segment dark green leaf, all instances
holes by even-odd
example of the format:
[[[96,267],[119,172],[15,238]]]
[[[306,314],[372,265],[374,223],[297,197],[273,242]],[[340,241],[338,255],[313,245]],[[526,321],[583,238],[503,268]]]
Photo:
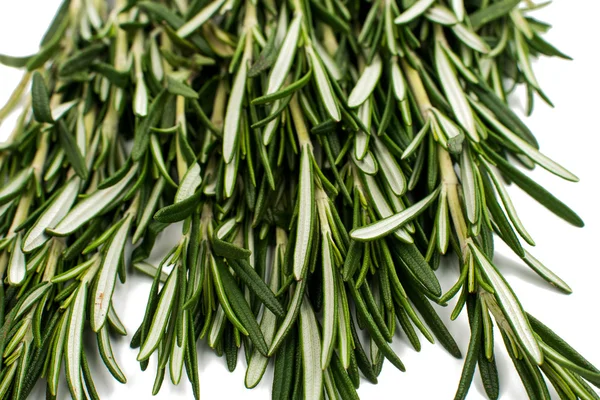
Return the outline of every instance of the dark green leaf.
[[[199,97],[197,92],[190,87],[186,84],[170,76],[167,76],[167,91],[172,94],[182,96],[188,98],[196,99]]]
[[[154,219],[160,222],[168,223],[172,223],[184,220],[191,215],[199,207],[199,201],[203,194],[203,191],[197,191],[195,194],[180,202],[166,206],[158,210],[154,215]]]
[[[492,3],[486,7],[482,8],[475,12],[469,15],[469,19],[474,29],[478,29],[478,28],[506,15],[520,3],[520,0],[502,0],[497,2]]]
[[[517,185],[533,198],[552,212],[566,221],[578,227],[583,227],[585,222],[572,210],[545,189],[530,178],[525,175],[519,170],[493,151],[488,148],[486,152],[496,164],[501,171],[513,182]]]
[[[52,123],[54,122],[50,107],[50,101],[48,89],[41,74],[37,71],[33,73],[32,82],[32,91],[31,95],[32,101],[32,108],[35,118],[39,122]]]
[[[29,61],[33,56],[14,57],[8,55],[0,54],[0,64],[1,64],[8,67],[18,68],[22,68],[26,66]]]
[[[264,305],[276,315],[280,317],[285,316],[285,311],[271,290],[264,281],[246,260],[230,260],[229,264],[237,275],[258,298],[262,301]]]
[[[59,76],[69,76],[86,69],[92,65],[96,59],[98,57],[102,54],[106,53],[105,46],[103,43],[97,43],[89,46],[67,59],[61,66],[59,70]]]
[[[243,325],[247,329],[250,338],[258,350],[263,355],[267,357],[268,349],[259,326],[248,304],[234,279],[223,262],[217,260],[217,265],[222,282],[230,301],[231,306]]]
[[[116,69],[111,65],[106,63],[98,62],[91,65],[91,69],[96,72],[100,74],[109,80],[113,84],[121,88],[126,88],[130,81],[130,74],[127,72],[120,71]]]
[[[399,242],[391,247],[401,262],[400,265],[428,290],[434,295],[438,297],[441,296],[441,288],[436,276],[431,268],[427,263],[421,253],[415,245]]]
[[[150,140],[151,127],[157,126],[161,118],[169,97],[169,93],[165,90],[163,90],[155,97],[150,106],[147,117],[143,118],[136,129],[132,151],[132,157],[134,161],[139,160],[145,153],[148,147]]]
[[[86,163],[74,136],[69,132],[65,121],[61,119],[58,123],[58,136],[60,144],[65,153],[66,157],[76,174],[83,180],[87,180],[88,173]]]
[[[229,242],[220,239],[213,235],[212,242],[212,248],[216,256],[217,255],[223,257],[229,260],[247,260],[251,256],[252,252],[247,249],[239,247]]]

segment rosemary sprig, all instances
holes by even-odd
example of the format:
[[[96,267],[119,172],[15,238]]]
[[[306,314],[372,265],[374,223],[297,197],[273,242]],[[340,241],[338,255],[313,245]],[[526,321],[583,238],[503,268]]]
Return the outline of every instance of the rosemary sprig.
[[[197,341],[202,339],[235,370],[242,344],[247,364],[245,386],[256,387],[274,357],[273,398],[356,398],[361,374],[375,383],[386,358],[402,372],[406,367],[389,345],[398,329],[403,331],[417,352],[421,347],[417,329],[430,343],[436,340],[458,359],[463,354],[430,302],[444,305],[458,295],[453,320],[467,304],[471,334],[456,398],[465,398],[478,365],[489,398],[499,395],[492,326],[494,320],[530,398],[549,399],[546,380],[565,398],[598,398],[589,384],[600,385],[600,372],[551,330],[526,312],[493,260],[495,234],[544,280],[570,294],[571,288],[523,247],[522,242],[535,245],[505,187],[512,182],[567,222],[583,227],[579,216],[514,165],[539,166],[569,181],[578,177],[542,153],[532,133],[506,103],[516,85],[525,84],[531,111],[535,94],[550,104],[533,73],[532,60],[540,55],[567,57],[541,38],[548,26],[530,17],[531,3],[510,0],[486,1],[307,0],[116,1],[114,7],[100,0],[64,0],[35,55],[20,57],[0,56],[1,63],[27,71],[5,107],[0,110],[0,121],[24,102],[16,128],[0,149],[0,350],[0,397],[25,398],[40,377],[46,379],[48,396],[56,397],[63,358],[70,393],[74,399],[97,398],[82,336],[95,333],[99,352],[110,373],[122,384],[127,379],[113,358],[110,334],[127,335],[112,298],[117,279],[124,285],[129,269],[124,256],[128,238],[133,241],[132,267],[154,278],[143,321],[130,342],[144,371],[155,353],[158,360],[153,394],[158,393],[168,372],[172,384],[180,384],[184,370],[199,399]],[[435,274],[442,256],[452,250],[458,257],[460,274],[455,285],[444,294]],[[177,222],[182,236],[156,267],[147,261],[163,230]]]

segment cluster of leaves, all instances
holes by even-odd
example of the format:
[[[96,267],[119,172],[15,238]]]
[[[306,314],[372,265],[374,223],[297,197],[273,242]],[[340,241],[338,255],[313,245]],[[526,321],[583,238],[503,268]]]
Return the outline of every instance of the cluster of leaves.
[[[536,164],[569,181],[577,177],[541,153],[533,134],[508,107],[505,99],[517,84],[526,84],[531,110],[535,94],[547,102],[530,65],[538,55],[566,57],[541,37],[549,26],[528,15],[538,6],[516,0],[371,0],[227,0],[117,1],[113,9],[104,0],[64,0],[35,55],[20,58],[0,55],[0,63],[25,69],[24,78],[0,113],[0,119],[25,102],[10,139],[0,147],[0,355],[0,397],[25,398],[40,377],[46,380],[49,399],[56,397],[63,359],[72,398],[98,398],[82,344],[83,335],[94,334],[107,369],[120,383],[126,381],[111,351],[111,336],[127,334],[112,299],[117,279],[124,284],[130,266],[154,278],[143,322],[131,339],[143,370],[154,353],[158,360],[153,394],[159,391],[168,370],[171,381],[177,385],[185,372],[199,398],[197,344],[203,338],[234,370],[242,344],[247,365],[246,387],[258,385],[271,358],[274,363],[273,399],[356,398],[361,375],[375,384],[385,358],[402,371],[405,367],[389,345],[397,331],[403,331],[416,351],[421,349],[420,336],[438,341],[456,358],[462,354],[431,303],[444,306],[458,296],[452,319],[468,308],[471,337],[456,398],[464,399],[478,365],[489,398],[498,398],[499,385],[494,356],[494,321],[531,399],[550,399],[546,381],[565,399],[599,399],[588,383],[600,385],[600,372],[541,322],[526,313],[498,268],[492,264],[494,233],[545,280],[568,294],[571,288],[521,246],[535,244],[518,215],[505,186],[514,183],[562,219],[581,227],[582,219],[514,165],[532,169]],[[434,271],[450,248],[458,256],[460,276],[448,293],[443,293]],[[147,261],[162,231],[176,222],[182,236],[157,267]],[[130,262],[124,259],[129,238],[134,246]]]

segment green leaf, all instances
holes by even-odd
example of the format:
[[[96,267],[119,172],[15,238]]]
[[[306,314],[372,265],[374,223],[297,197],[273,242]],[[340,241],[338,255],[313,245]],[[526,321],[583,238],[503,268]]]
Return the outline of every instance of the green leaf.
[[[571,294],[572,290],[568,284],[566,283],[557,275],[529,253],[526,249],[525,252],[525,256],[523,260],[526,264],[540,276],[548,282],[562,291],[567,294]]]
[[[371,151],[367,151],[361,160],[357,159],[353,151],[352,158],[355,165],[365,174],[369,176],[375,175],[379,170],[379,165],[372,152]]]
[[[457,16],[458,20],[462,21],[464,19],[465,15],[465,7],[464,0],[452,0],[451,2],[453,13]]]
[[[172,223],[184,220],[191,215],[198,207],[200,198],[204,195],[202,191],[197,191],[196,193],[186,199],[174,204],[166,206],[158,210],[154,215],[154,219],[160,222],[168,223]]]
[[[193,89],[189,86],[183,82],[167,74],[167,85],[166,90],[170,93],[174,95],[181,96],[187,98],[198,99],[199,97],[198,93]]]
[[[484,26],[495,20],[505,16],[520,3],[520,0],[499,0],[501,1],[494,2],[485,7],[478,10],[469,15],[469,19],[474,29]]]
[[[440,191],[439,187],[431,194],[413,205],[398,213],[371,224],[351,231],[350,236],[354,239],[360,241],[368,241],[377,239],[385,236],[401,227],[415,218],[430,206],[437,197]]]
[[[58,387],[58,383],[61,370],[61,364],[66,346],[64,346],[65,341],[66,341],[69,316],[70,312],[66,312],[60,319],[58,326],[54,335],[48,367],[49,371],[47,375],[48,383],[48,389],[51,394],[56,395]]]
[[[159,139],[157,134],[151,133],[150,136],[150,149],[156,168],[162,177],[173,187],[178,187],[171,177],[169,172],[169,168],[166,164],[163,158],[161,146]]]
[[[231,307],[231,305],[225,291],[215,258],[211,254],[205,262],[209,264],[212,274],[214,281],[215,290],[217,294],[218,299],[223,311],[234,327],[238,329],[243,335],[248,335],[248,332],[239,319]]]
[[[481,306],[478,300],[474,313],[473,318],[470,318],[470,326],[471,334],[469,342],[468,349],[457,391],[454,398],[456,400],[464,400],[470,388],[479,356],[481,347],[482,323]]]
[[[247,70],[248,68],[246,62],[243,60],[236,75],[234,81],[227,105],[223,129],[223,158],[226,164],[230,164],[236,153],[238,142],[241,134],[242,106],[246,90]]]
[[[487,161],[482,160],[482,164],[486,169],[501,199],[508,216],[518,232],[525,241],[532,246],[535,246],[535,243],[525,228],[518,215],[508,192],[504,186],[501,176],[491,167]]]
[[[418,248],[413,244],[399,243],[392,248],[401,262],[400,264],[409,273],[429,291],[436,296],[441,296],[441,288],[436,276],[431,268],[427,263]]]
[[[493,225],[495,231],[509,247],[520,257],[524,257],[524,250],[519,239],[514,231],[497,200],[493,189],[493,185],[489,180],[487,173],[482,171],[481,177],[482,179],[485,196],[485,202],[489,212],[493,220]]]
[[[310,69],[306,74],[296,81],[277,91],[276,92],[258,97],[252,100],[252,105],[258,105],[270,103],[277,101],[275,100],[283,99],[291,95],[305,86],[310,80],[312,76],[312,70]],[[276,110],[278,108],[274,106]]]
[[[295,286],[294,293],[289,303],[288,302],[287,312],[277,331],[269,348],[268,356],[271,356],[275,354],[279,347],[288,335],[293,325],[296,321],[300,308],[306,287],[306,280],[304,279],[297,282]]]
[[[111,346],[109,333],[108,326],[104,325],[98,333],[97,338],[99,350],[101,357],[108,369],[115,379],[116,379],[121,383],[126,383],[127,379],[121,370],[116,361]]]
[[[72,304],[71,305],[67,325],[65,352],[66,376],[70,391],[74,399],[81,400],[85,398],[81,380],[81,365],[83,346],[83,339],[82,334],[85,321],[85,314],[87,287],[87,282],[83,282],[78,288]]]
[[[296,343],[295,332],[292,332],[287,340],[283,344],[280,351],[278,351],[275,357],[273,382],[272,391],[272,400],[286,400],[291,398],[291,389],[294,372],[295,362],[295,356],[297,347]]]
[[[304,276],[308,263],[309,259],[313,233],[314,219],[314,207],[315,201],[312,163],[310,159],[311,157],[308,145],[303,145],[300,160],[300,173],[298,189],[298,213],[296,237],[296,243],[294,248],[293,263],[293,269],[296,280],[301,280]]]
[[[0,189],[0,205],[8,202],[20,194],[28,183],[30,179],[33,175],[33,167],[28,168],[24,169],[19,172],[11,178],[10,182]]]
[[[36,304],[48,290],[52,288],[52,285],[48,282],[42,282],[35,286],[30,289],[28,295],[24,297],[17,309],[14,318],[16,320],[22,316]]]
[[[138,167],[135,163],[125,177],[116,184],[105,189],[97,190],[75,205],[59,223],[56,227],[45,230],[53,236],[66,236],[74,232],[90,220],[101,214],[108,208],[112,207],[132,181],[137,172]]]
[[[90,68],[94,71],[98,73],[109,80],[113,84],[121,88],[125,88],[129,85],[130,79],[130,74],[126,71],[119,71],[113,66],[109,64],[101,62],[97,62],[92,64]]]
[[[495,358],[488,360],[485,355],[486,352],[480,351],[478,363],[480,374],[483,384],[486,393],[490,399],[498,399],[499,395],[499,381]]]
[[[472,49],[478,52],[485,54],[489,53],[491,49],[485,41],[475,33],[472,29],[467,26],[463,24],[456,24],[451,28],[454,34],[458,37],[460,41],[465,44]]]
[[[281,317],[285,315],[285,311],[271,290],[247,261],[243,260],[231,260],[229,264],[236,274],[247,286],[247,288],[259,298],[267,308],[277,316]]]
[[[162,90],[154,99],[151,104],[149,110],[148,115],[142,119],[137,128],[135,133],[133,146],[131,154],[134,161],[140,160],[147,150],[150,139],[151,127],[158,125],[164,109],[168,102],[170,94],[166,90]]]
[[[425,14],[425,17],[431,21],[441,25],[448,26],[452,26],[459,23],[459,19],[456,14],[448,8],[442,5],[434,5],[429,8]]]
[[[10,258],[8,259],[7,274],[8,281],[11,285],[18,286],[22,284],[25,279],[25,276],[27,272],[25,255],[21,249],[21,234],[18,234],[14,240],[14,243],[10,252]]]
[[[503,136],[514,145],[528,157],[548,171],[567,180],[575,182],[579,180],[576,176],[557,163],[547,157],[541,153],[534,147],[525,140],[515,134],[498,121],[489,110],[487,110],[473,101],[471,102],[482,116]]]
[[[40,43],[40,46],[44,46],[49,43],[56,41],[57,38],[61,38],[63,32],[70,21],[68,17],[71,3],[71,0],[63,0],[57,10],[49,26],[44,34]]]
[[[385,218],[393,215],[393,212],[387,201],[386,197],[382,192],[374,177],[365,174],[363,178],[367,189],[366,191],[376,211],[380,218]],[[396,237],[403,242],[410,243],[415,242],[408,232],[403,227],[393,232]]]
[[[547,56],[553,56],[568,60],[572,60],[571,57],[563,53],[552,45],[546,41],[540,36],[534,33],[533,38],[528,41],[532,48],[543,54]]]
[[[243,248],[229,242],[222,240],[215,236],[213,236],[211,244],[215,255],[223,257],[229,260],[248,260],[252,253],[250,250]]]
[[[269,358],[262,355],[258,350],[254,349],[249,362],[245,377],[245,386],[248,388],[253,388],[259,383],[263,376],[269,362]],[[260,325],[261,330],[265,339],[265,343],[270,346],[276,331],[277,316],[268,310],[264,310],[261,320]],[[280,262],[281,258],[276,250],[275,256],[273,260],[269,285],[269,289],[274,292],[278,291],[279,287],[279,278]],[[278,353],[277,358],[279,358],[281,353]],[[275,389],[272,394],[275,395]],[[275,386],[275,378],[274,383]]]
[[[539,145],[533,134],[529,129],[513,111],[490,89],[487,86],[481,79],[478,85],[470,85],[470,89],[476,94],[478,99],[490,110],[501,123],[535,148],[539,148]]]
[[[474,141],[478,143],[479,137],[475,125],[475,120],[473,112],[468,102],[467,97],[460,84],[454,68],[450,62],[445,51],[443,49],[443,44],[437,41],[435,45],[435,57],[436,69],[439,76],[442,87],[451,106],[456,119]]]
[[[323,300],[322,313],[323,317],[322,332],[322,338],[320,360],[320,365],[322,370],[326,370],[329,365],[333,351],[335,338],[338,330],[337,317],[337,297],[336,277],[337,273],[332,258],[332,247],[330,235],[328,234],[321,239],[321,253],[323,292]]]
[[[80,185],[80,180],[77,178],[72,178],[63,188],[58,196],[54,200],[45,210],[36,221],[34,225],[30,228],[24,237],[23,242],[23,252],[30,252],[38,248],[47,242],[50,238],[45,232],[47,228],[53,228],[69,211],[76,200]]]
[[[357,289],[353,280],[351,280],[347,286],[350,290],[350,292],[355,303],[357,313],[363,321],[373,340],[384,355],[393,365],[401,371],[406,370],[402,362],[396,354],[389,346],[385,339],[379,330],[367,308],[365,303]]]
[[[59,69],[59,75],[63,77],[69,76],[88,68],[92,65],[98,56],[106,53],[106,46],[102,43],[97,43],[88,46],[82,50],[74,54],[63,63]]]
[[[86,162],[83,156],[74,136],[69,131],[64,120],[60,120],[58,123],[58,134],[59,142],[69,163],[77,175],[84,181],[87,179],[88,174]]]
[[[549,210],[566,221],[578,227],[583,227],[585,222],[572,210],[545,189],[534,181],[525,175],[518,169],[509,163],[493,151],[488,148],[486,152],[499,168],[503,174],[533,198]]]
[[[596,373],[600,373],[600,371],[590,362],[586,359],[552,330],[530,314],[527,314],[528,319],[535,332],[543,341],[568,359],[577,364],[583,368]]]
[[[48,89],[41,74],[39,72],[35,71],[32,76],[32,91],[31,95],[32,103],[32,108],[35,119],[39,122],[52,123],[54,122],[50,108],[50,103]]]
[[[278,35],[270,35],[266,44],[263,48],[259,56],[253,63],[250,68],[248,72],[248,77],[253,78],[260,75],[263,72],[272,66],[275,61],[277,56],[277,52],[275,46],[275,41]]]
[[[321,341],[319,333],[319,327],[314,313],[306,296],[302,302],[300,310],[299,328],[300,334],[300,345],[302,356],[304,398],[308,400],[320,400],[322,395],[323,387],[323,371],[321,367],[320,357],[321,353]]]
[[[443,347],[452,355],[456,358],[461,358],[462,356],[459,348],[453,337],[444,324],[429,301],[423,293],[411,285],[407,285],[406,288],[407,293],[412,302]]]
[[[335,60],[331,57],[327,51],[316,39],[313,43],[315,49],[319,57],[323,63],[328,73],[336,80],[340,80],[343,78],[343,74],[340,68]]]
[[[255,347],[262,355],[266,356],[268,352],[268,348],[263,335],[257,322],[248,304],[233,277],[224,264],[217,261],[217,265],[224,288],[234,312],[246,329],[251,340]]]
[[[391,74],[393,91],[395,96],[398,101],[405,101],[407,91],[406,84],[399,65],[397,60],[392,62],[391,63]]]
[[[201,169],[200,165],[195,161],[188,169],[184,175],[179,186],[175,195],[174,203],[179,203],[194,195],[194,194],[202,182]]]
[[[178,273],[176,267],[170,274],[160,293],[160,297],[156,306],[150,327],[143,344],[140,349],[137,359],[139,361],[143,361],[149,358],[150,356],[159,345],[160,341],[164,334],[171,313],[177,289]]]
[[[78,100],[75,100],[64,103],[61,103],[61,104],[53,108],[51,112],[52,113],[52,117],[54,121],[58,121],[60,119],[69,111],[76,105],[78,104]]]
[[[374,152],[379,168],[383,175],[383,176],[394,194],[401,197],[405,192],[407,188],[407,183],[405,175],[387,146],[382,143],[382,141],[375,136],[373,136]]]
[[[421,15],[426,12],[428,8],[432,6],[435,0],[418,0],[413,3],[411,7],[406,10],[393,21],[397,24],[406,24],[414,20]]]
[[[338,123],[341,119],[340,108],[337,100],[333,92],[332,86],[330,81],[319,57],[313,48],[309,47],[307,51],[311,64],[320,98],[324,105],[327,112],[332,119]]]
[[[133,215],[130,214],[125,217],[125,220],[120,227],[114,234],[108,246],[101,263],[98,276],[93,289],[94,305],[91,311],[90,323],[93,331],[98,332],[105,324],[109,308],[111,303],[117,276],[117,271],[121,262],[133,218]]]
[[[18,57],[9,56],[9,55],[0,54],[0,64],[1,64],[8,67],[17,68],[22,68],[26,66],[29,61],[33,56],[31,54],[30,56]]]
[[[297,13],[289,27],[287,33],[279,51],[277,58],[269,76],[269,78],[266,93],[268,95],[277,92],[283,84],[289,72],[294,59],[302,26],[303,17],[303,13]]]
[[[221,7],[225,2],[225,0],[216,0],[206,5],[204,8],[203,8],[193,17],[183,25],[177,30],[177,35],[182,38],[185,38],[198,29],[212,17]]]
[[[380,56],[376,55],[372,60],[371,64],[367,65],[350,94],[348,98],[348,106],[352,108],[358,107],[366,101],[374,90],[380,78],[382,70],[382,61]],[[393,82],[397,85],[396,81]]]
[[[483,253],[470,241],[469,246],[484,275],[490,283],[495,292],[494,295],[497,300],[515,335],[529,356],[539,365],[543,362],[543,355],[537,341],[534,336],[529,322],[523,311],[522,307],[516,298],[513,292],[504,279]]]

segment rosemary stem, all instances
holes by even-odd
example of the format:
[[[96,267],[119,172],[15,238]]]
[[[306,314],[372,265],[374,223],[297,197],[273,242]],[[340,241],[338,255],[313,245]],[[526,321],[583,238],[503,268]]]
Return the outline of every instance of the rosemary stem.
[[[300,148],[307,144],[312,151],[312,144],[310,139],[308,130],[304,118],[303,113],[298,101],[297,94],[294,94],[290,102],[290,110],[296,131],[299,143]]]
[[[459,183],[455,172],[453,163],[449,154],[442,146],[438,145],[438,157],[440,166],[440,170],[442,178],[442,183],[445,187],[447,192],[449,209],[453,224],[457,234],[464,259],[466,260],[468,249],[468,231],[461,205],[458,193],[458,187]]]
[[[223,124],[226,104],[227,97],[227,93],[225,80],[220,80],[215,94],[215,99],[213,105],[213,110],[211,116],[211,121],[216,128],[221,129],[223,128]]]
[[[331,234],[331,229],[328,222],[327,215],[327,201],[328,197],[324,190],[320,187],[315,187],[315,200],[317,207],[319,218],[319,225],[321,229],[321,232],[324,238]]]
[[[128,41],[127,36],[127,32],[119,27],[119,25],[127,21],[127,13],[117,13],[117,19],[115,41],[115,48],[114,65],[116,70],[121,71],[125,71],[127,68],[128,61],[127,52],[127,45]],[[124,101],[126,101],[124,94],[123,89],[117,87],[113,87],[112,96],[112,100],[111,102],[116,110],[121,110]],[[116,0],[115,9],[119,10],[125,7],[128,1],[124,0]]]
[[[180,132],[176,132],[176,151],[177,171],[179,179],[181,180],[186,172],[188,168],[187,162],[185,160],[181,151],[181,141],[180,136],[187,137],[187,126],[185,112],[186,102],[185,97],[181,96],[177,96],[176,103],[176,125],[179,126]]]
[[[323,43],[325,48],[330,55],[334,55],[338,49],[339,45],[332,28],[328,25],[322,24],[323,38]]]
[[[403,69],[408,83],[411,88],[418,106],[423,119],[427,119],[431,109],[432,105],[428,96],[426,90],[417,70],[414,69],[405,59],[401,59]]]
[[[246,32],[244,53],[241,62],[246,64],[248,61],[252,61],[253,47],[253,30],[257,24],[256,7],[252,0],[246,0],[246,11],[244,21],[244,31]]]
[[[32,165],[37,182],[41,182],[47,155],[49,146],[49,142],[50,132],[46,130],[42,135],[39,141],[39,146],[32,162]]]

